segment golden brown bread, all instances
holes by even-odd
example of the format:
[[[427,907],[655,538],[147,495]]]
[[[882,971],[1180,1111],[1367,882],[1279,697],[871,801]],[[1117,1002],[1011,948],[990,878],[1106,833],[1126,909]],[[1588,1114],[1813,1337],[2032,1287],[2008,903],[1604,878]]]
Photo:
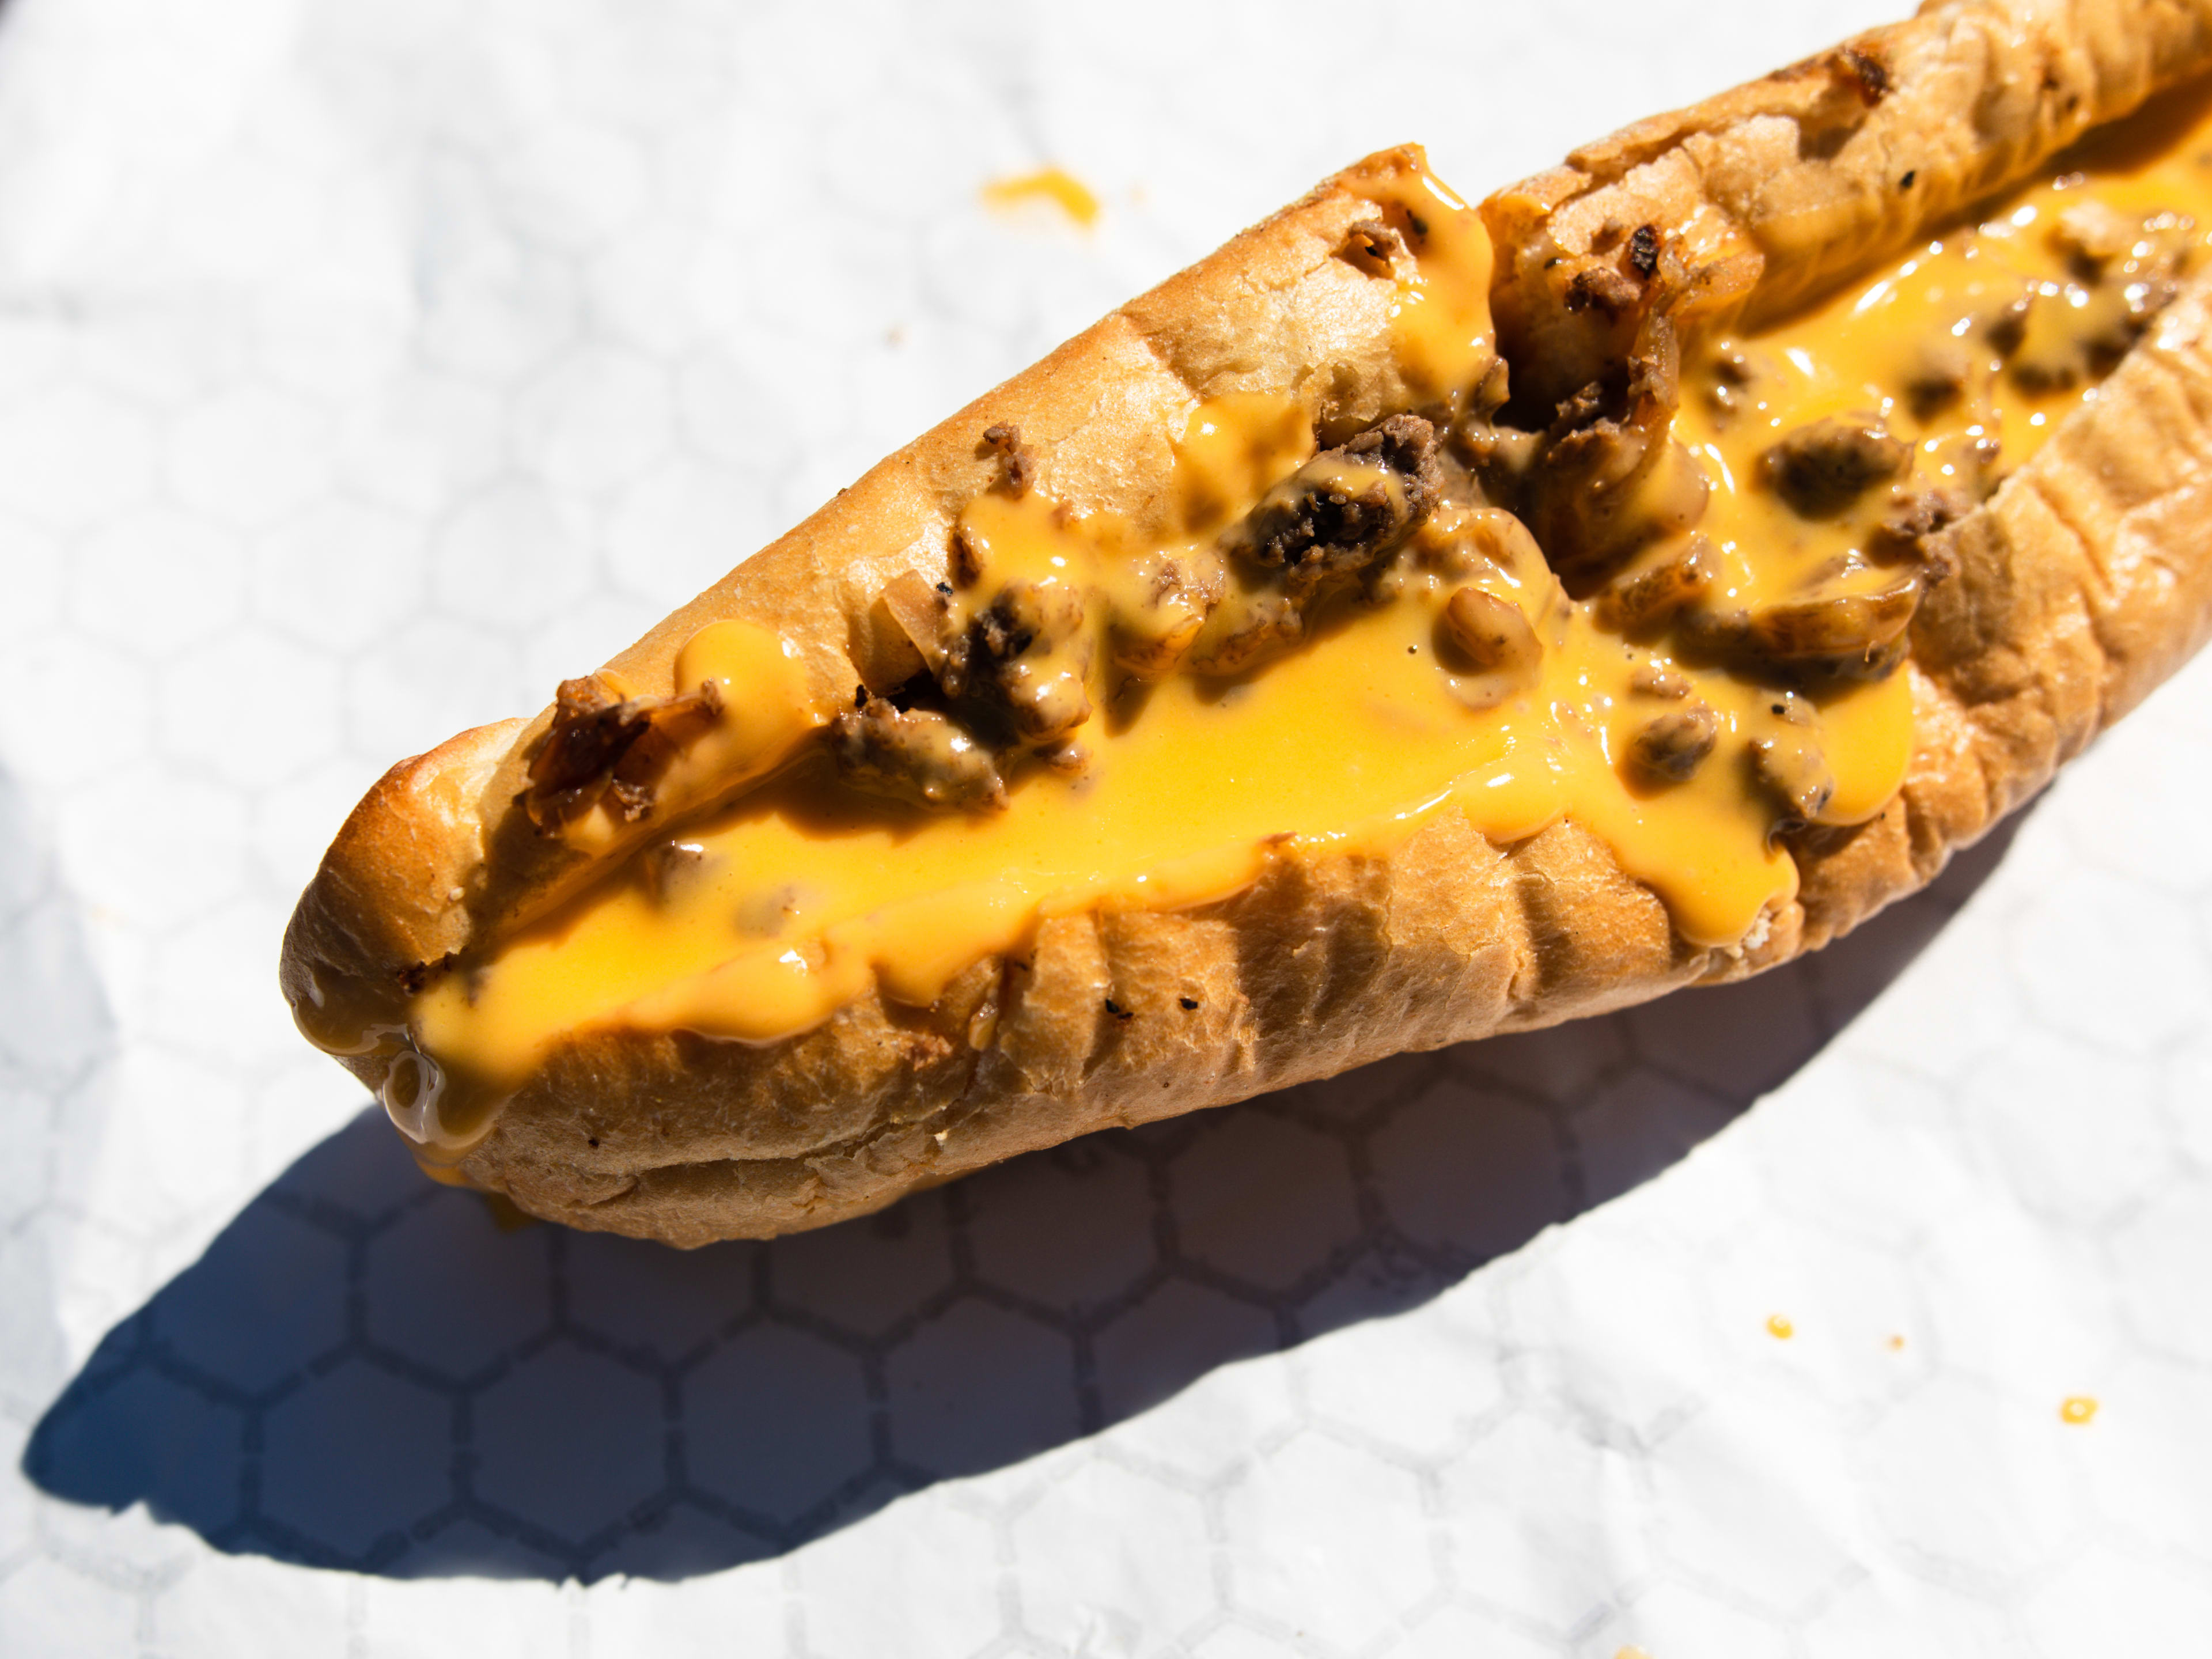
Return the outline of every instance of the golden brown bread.
[[[929,1010],[865,997],[810,1033],[763,1048],[632,1030],[569,1040],[509,1103],[462,1169],[538,1215],[684,1243],[788,1231],[867,1211],[908,1190],[1074,1134],[1241,1098],[1392,1053],[1543,1024],[1766,968],[1835,936],[1929,877],[2200,644],[2212,622],[2212,570],[2201,478],[2212,449],[2212,286],[2201,282],[2169,311],[2087,407],[1984,506],[1949,532],[1962,568],[1921,611],[1913,636],[1914,763],[1900,796],[1871,824],[1803,838],[1800,896],[1742,950],[1692,948],[1601,842],[1569,820],[1504,848],[1444,813],[1390,857],[1278,856],[1253,888],[1197,911],[1083,914],[1044,923],[1026,960],[978,962]],[[1640,124],[1487,204],[1500,245],[1500,331],[1557,363],[1616,345],[1561,300],[1574,260],[1607,219],[1655,220],[1759,258],[1751,312],[1771,315],[2212,58],[2212,6],[2105,3],[2065,8],[1949,4],[1680,114]],[[1410,402],[1389,348],[1383,301],[1334,252],[1376,183],[1417,164],[1413,151],[1376,155],[1104,321],[891,459],[609,665],[640,686],[668,684],[677,648],[708,621],[748,617],[796,639],[825,698],[882,676],[870,604],[899,570],[942,571],[951,520],[991,476],[975,435],[988,422],[1016,421],[1042,458],[1043,488],[1078,507],[1109,501],[1139,523],[1165,512],[1170,434],[1198,399],[1234,390],[1289,392],[1326,374],[1323,416],[1354,427]],[[295,1006],[314,990],[399,1019],[410,974],[544,904],[601,866],[531,832],[512,802],[540,717],[472,731],[391,772],[351,816],[293,919],[282,972]],[[969,1017],[988,995],[1004,999],[994,1042],[971,1048]],[[1188,992],[1197,1014],[1156,1017]],[[1508,257],[1548,246],[1559,265]],[[374,1085],[384,1061],[349,1061]]]

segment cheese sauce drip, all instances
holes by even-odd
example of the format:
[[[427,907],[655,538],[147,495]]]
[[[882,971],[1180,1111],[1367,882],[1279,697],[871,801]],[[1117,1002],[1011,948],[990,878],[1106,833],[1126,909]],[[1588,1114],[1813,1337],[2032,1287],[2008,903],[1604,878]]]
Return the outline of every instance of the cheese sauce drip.
[[[1865,646],[1865,629],[1901,638],[1894,592],[1927,574],[1896,552],[1932,492],[1964,511],[2094,389],[2203,240],[2190,214],[2212,221],[2200,130],[2039,186],[1790,325],[1694,348],[1671,428],[1682,520],[1573,599],[1521,522],[1434,457],[1503,401],[1486,304],[1491,251],[1476,215],[1425,176],[1382,191],[1344,255],[1395,289],[1391,335],[1409,398],[1420,410],[1320,450],[1310,410],[1285,398],[1235,394],[1194,409],[1176,445],[1181,538],[1143,542],[1109,514],[1075,514],[1028,486],[1017,434],[994,428],[1006,476],[964,510],[942,582],[916,574],[883,596],[921,667],[908,686],[833,715],[805,707],[781,642],[750,624],[718,624],[685,648],[672,690],[716,683],[735,765],[793,759],[725,805],[664,832],[580,896],[432,981],[417,997],[386,1103],[430,1164],[449,1164],[484,1133],[498,1103],[568,1036],[631,1028],[768,1043],[808,1030],[866,994],[925,1006],[976,961],[1024,949],[1042,918],[1103,908],[1184,908],[1233,896],[1283,855],[1386,855],[1441,813],[1456,813],[1502,844],[1568,817],[1602,839],[1696,945],[1738,947],[1796,894],[1797,873],[1778,827],[1864,822],[1893,798],[1911,757],[1911,696],[1895,649]],[[1352,525],[1334,543],[1309,536],[1317,501]]]

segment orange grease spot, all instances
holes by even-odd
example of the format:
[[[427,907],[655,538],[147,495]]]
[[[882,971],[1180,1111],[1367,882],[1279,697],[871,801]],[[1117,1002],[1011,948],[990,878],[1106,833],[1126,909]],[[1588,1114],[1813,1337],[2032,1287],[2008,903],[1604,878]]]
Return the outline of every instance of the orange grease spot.
[[[994,208],[1011,209],[1030,201],[1047,201],[1060,209],[1078,225],[1088,229],[1098,217],[1101,205],[1094,193],[1070,173],[1059,167],[1050,167],[1034,173],[992,181],[982,186],[982,199]]]

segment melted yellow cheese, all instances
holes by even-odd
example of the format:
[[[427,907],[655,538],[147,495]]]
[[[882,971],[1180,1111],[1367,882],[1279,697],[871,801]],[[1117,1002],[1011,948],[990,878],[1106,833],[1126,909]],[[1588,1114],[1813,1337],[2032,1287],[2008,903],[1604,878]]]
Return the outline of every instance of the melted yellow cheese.
[[[1278,856],[1388,854],[1438,813],[1456,812],[1501,844],[1567,817],[1601,837],[1695,944],[1733,947],[1796,891],[1797,870],[1772,833],[1784,812],[1749,763],[1755,741],[1805,744],[1834,777],[1821,822],[1861,823],[1893,799],[1911,756],[1912,707],[1906,675],[1794,696],[1741,673],[1686,668],[1600,625],[1597,606],[1571,603],[1540,561],[1514,556],[1509,537],[1472,567],[1419,560],[1387,599],[1347,598],[1316,619],[1297,649],[1227,680],[1176,672],[1147,687],[1119,678],[1105,653],[1069,660],[1093,702],[1080,770],[1020,772],[1000,812],[909,810],[842,788],[819,750],[622,864],[595,887],[430,985],[412,1008],[412,1057],[386,1093],[396,1121],[441,1158],[480,1136],[495,1107],[568,1035],[613,1029],[680,1030],[768,1043],[808,1030],[870,990],[921,1006],[978,959],[1024,949],[1042,917],[1102,908],[1182,908],[1235,895]],[[1805,520],[1759,483],[1759,454],[1780,433],[1827,414],[1872,414],[1911,438],[1921,477],[1939,480],[1985,437],[2014,465],[2087,386],[2020,391],[1993,351],[1971,394],[1922,419],[1899,402],[1922,346],[2035,281],[2066,306],[2064,255],[2038,229],[2068,201],[2099,196],[2135,211],[2209,202],[2196,133],[2158,155],[2027,192],[1985,226],[1942,238],[1866,285],[1755,339],[1717,347],[1756,358],[1757,372],[1731,399],[1687,397],[1675,433],[1707,465],[1714,488],[1702,526],[1724,556],[1723,596],[1752,605],[1824,581],[1867,580],[1864,514]],[[1288,399],[1240,395],[1195,409],[1177,449],[1185,541],[1138,550],[1111,518],[1073,519],[1038,496],[979,495],[962,526],[992,580],[1073,584],[1124,618],[1140,616],[1158,561],[1203,557],[1217,531],[1313,454],[1310,414]],[[1490,366],[1489,250],[1477,216],[1426,178],[1407,180],[1385,204],[1417,220],[1419,268],[1401,271],[1393,331],[1406,380],[1439,398],[1463,392]],[[720,624],[686,648],[675,689],[717,678],[735,723],[705,769],[769,769],[825,716],[805,706],[780,641],[743,624]],[[1536,683],[1506,698],[1453,662],[1440,622],[1451,592],[1468,582],[1516,607],[1545,645]],[[1655,783],[1626,760],[1643,724],[1682,703],[1650,687],[1685,674],[1718,726],[1711,756],[1686,782]],[[1415,540],[1449,540],[1454,526],[1433,520]]]
[[[1881,502],[1826,522],[1802,519],[1754,478],[1759,452],[1785,433],[1824,417],[1871,417],[1915,447],[1917,477],[1929,483],[1984,487],[2027,462],[2066,414],[2096,395],[2094,374],[2066,385],[2021,372],[2040,349],[2054,354],[2116,323],[2130,283],[2120,275],[2094,283],[2070,268],[2060,223],[2069,210],[2091,202],[2140,221],[2161,213],[2194,219],[2161,229],[2166,240],[2202,247],[2212,226],[2212,120],[2205,92],[2169,97],[2083,146],[2067,172],[2015,193],[1981,221],[1948,230],[1865,284],[1839,292],[1796,319],[1750,341],[1720,343],[1717,356],[1746,358],[1753,377],[1735,396],[1686,398],[1675,434],[1705,460],[1717,487],[1701,526],[1724,555],[1723,594],[1747,605],[1788,595],[1814,580],[1842,574],[1844,591],[1881,580],[1856,562]],[[1956,399],[1921,411],[1908,392],[1916,379],[1943,371],[1965,376]],[[2008,352],[1992,338],[1992,326],[2008,307],[2026,301],[2026,339]]]
[[[1050,203],[1081,228],[1089,228],[1097,219],[1101,206],[1095,193],[1066,170],[1052,166],[1033,173],[991,181],[984,185],[981,192],[986,204],[997,208],[1012,208],[1033,202]]]

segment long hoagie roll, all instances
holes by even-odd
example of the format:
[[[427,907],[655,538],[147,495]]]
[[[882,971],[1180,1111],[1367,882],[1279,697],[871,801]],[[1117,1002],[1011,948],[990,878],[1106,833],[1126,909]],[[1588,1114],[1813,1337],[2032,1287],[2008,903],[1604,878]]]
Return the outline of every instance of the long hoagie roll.
[[[2212,62],[2212,5],[1947,3],[1679,114],[1641,123],[1472,208],[1407,148],[1372,156],[1098,325],[896,454],[532,720],[477,728],[390,771],[349,817],[292,920],[281,977],[302,1030],[373,1086],[433,1173],[504,1192],[533,1214],[689,1244],[825,1224],[1029,1148],[1249,1096],[1396,1052],[1544,1024],[1787,961],[1922,884],[2195,649],[2212,623],[2201,476],[2212,444],[2208,100],[2179,83]]]

